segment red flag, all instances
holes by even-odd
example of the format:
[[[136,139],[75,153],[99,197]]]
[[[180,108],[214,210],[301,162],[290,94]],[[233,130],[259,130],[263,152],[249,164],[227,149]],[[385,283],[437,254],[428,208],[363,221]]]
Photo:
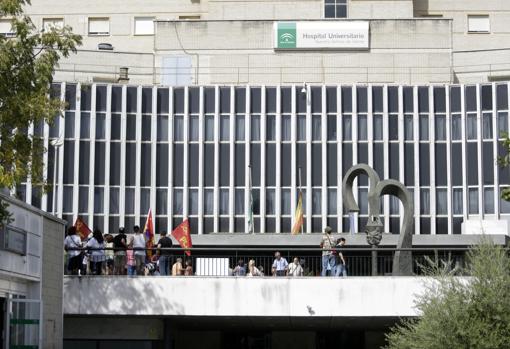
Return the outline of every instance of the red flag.
[[[153,242],[154,234],[154,230],[153,226],[152,213],[150,208],[148,214],[144,229],[144,233],[146,244],[147,252],[147,256],[150,258],[152,255],[152,248],[154,245],[154,240]]]
[[[190,248],[192,247],[192,243],[190,233],[190,228],[188,219],[185,219],[179,226],[173,230],[172,235],[179,243],[182,248]],[[191,251],[188,250],[184,252],[189,256],[191,255]]]
[[[74,225],[76,229],[78,234],[82,240],[86,240],[91,232],[91,230],[90,229],[83,220],[79,217],[76,220]]]

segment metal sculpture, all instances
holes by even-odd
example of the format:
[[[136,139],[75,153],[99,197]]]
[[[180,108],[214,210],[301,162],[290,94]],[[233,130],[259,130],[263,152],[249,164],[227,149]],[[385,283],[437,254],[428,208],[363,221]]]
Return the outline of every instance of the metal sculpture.
[[[411,251],[401,251],[401,249],[408,249],[412,247],[412,238],[414,225],[413,208],[413,202],[409,192],[401,182],[391,179],[381,181],[376,172],[369,166],[365,164],[358,164],[349,169],[343,179],[343,199],[344,205],[349,212],[359,212],[359,207],[353,195],[353,183],[355,178],[362,174],[368,175],[369,179],[368,204],[368,212],[369,216],[365,229],[367,236],[367,242],[372,248],[372,274],[377,275],[377,247],[382,239],[383,235],[383,225],[380,219],[380,208],[379,201],[381,196],[386,195],[392,195],[398,197],[402,202],[404,209],[404,216],[401,231],[393,261],[393,275],[412,275],[412,256]]]

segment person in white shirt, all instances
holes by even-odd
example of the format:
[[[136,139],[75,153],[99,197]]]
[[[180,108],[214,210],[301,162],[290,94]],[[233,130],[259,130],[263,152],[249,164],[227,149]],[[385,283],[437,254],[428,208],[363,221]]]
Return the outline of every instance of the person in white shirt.
[[[298,277],[299,276],[303,276],[303,269],[297,257],[295,257],[293,261],[289,266],[288,276],[294,276]]]
[[[276,252],[275,255],[275,259],[272,266],[272,270],[273,276],[286,276],[288,271],[288,264],[287,260],[283,257],[282,258],[280,252]]]
[[[145,238],[141,232],[139,226],[134,226],[133,231],[134,231],[133,242],[133,246],[135,259],[136,271],[136,275],[144,275],[145,261],[146,257],[146,253],[145,249],[146,247],[146,243]]]
[[[88,241],[85,247],[90,249],[90,270],[93,275],[101,275],[102,273],[103,264],[106,260],[104,248],[105,247],[104,240],[103,236],[100,230],[96,229],[93,233],[93,237]]]
[[[81,238],[77,234],[76,227],[72,226],[68,228],[67,235],[64,242],[64,247],[67,252],[68,256],[68,263],[67,267],[68,271],[71,275],[78,275],[78,271],[81,267],[82,261],[82,254],[80,250],[73,250],[82,247]]]

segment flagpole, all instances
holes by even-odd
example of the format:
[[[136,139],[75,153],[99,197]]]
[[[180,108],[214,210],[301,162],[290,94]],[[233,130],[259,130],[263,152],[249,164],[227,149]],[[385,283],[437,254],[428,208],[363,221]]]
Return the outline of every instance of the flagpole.
[[[254,219],[253,214],[254,216],[253,209],[253,203],[252,184],[252,169],[251,165],[248,165],[249,173],[249,192],[250,198],[249,203],[250,205],[249,210],[249,217],[250,221],[249,228],[249,233],[254,233]]]
[[[301,180],[301,167],[299,167],[299,192],[301,195],[302,198]],[[303,224],[301,224],[301,232],[303,235],[304,226],[303,228],[304,224],[304,216],[303,219]]]

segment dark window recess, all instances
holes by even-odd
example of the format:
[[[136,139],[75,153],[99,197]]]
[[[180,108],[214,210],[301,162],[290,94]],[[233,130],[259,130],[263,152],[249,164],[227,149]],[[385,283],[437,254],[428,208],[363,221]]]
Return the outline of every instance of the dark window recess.
[[[508,109],[508,88],[506,84],[502,85],[497,85],[496,89],[497,105],[497,109],[500,110],[504,110]]]
[[[156,168],[156,185],[159,187],[165,187],[169,185],[168,178],[168,144],[157,144],[157,157],[158,161]]]
[[[398,87],[392,86],[388,88],[388,109],[390,113],[398,113]]]
[[[327,87],[326,90],[326,100],[327,112],[330,113],[336,113],[337,111],[337,91],[336,87]]]
[[[362,144],[358,144],[358,164],[368,164],[368,144],[366,143],[360,143]],[[368,177],[364,175],[362,175],[358,177],[358,185],[359,185],[363,186],[368,185]]]
[[[137,110],[137,88],[135,87],[127,87],[126,96],[127,100],[126,111],[129,113],[135,113]]]
[[[446,101],[445,88],[443,87],[435,87],[434,90],[434,109],[435,113],[444,113],[446,110]]]
[[[111,117],[111,139],[114,140],[120,140],[121,128],[121,118],[120,114],[112,114]]]
[[[463,181],[462,168],[463,170],[462,159],[462,145],[459,143],[453,143],[452,146],[451,162],[451,166],[452,186],[461,186]]]
[[[390,159],[389,177],[393,179],[399,180],[399,149],[399,144],[397,143],[390,143],[389,156]]]
[[[250,101],[251,113],[260,113],[261,111],[261,88],[256,87],[258,88],[251,88],[250,91]]]
[[[120,165],[120,143],[111,143],[110,146],[110,185],[120,185],[120,170],[121,172]]]
[[[463,219],[464,218],[458,217],[453,217],[453,234],[459,235],[461,234],[461,230]]]
[[[336,115],[331,115],[327,117],[327,139],[330,140],[336,140],[337,138],[337,119]]]
[[[372,108],[374,113],[382,113],[383,111],[383,88],[379,86],[376,86],[372,88]]]
[[[413,88],[411,87],[404,87],[403,90],[404,109],[404,113],[412,113],[414,109],[413,108]]]
[[[425,186],[431,185],[430,184],[430,151],[429,144],[420,144],[419,147],[419,157],[420,181],[420,185]]]
[[[134,114],[128,114],[126,118],[126,140],[136,140],[136,115]]]
[[[230,232],[229,229],[229,219],[227,218],[220,218],[219,221],[219,232],[223,232],[227,233]]]
[[[213,114],[215,111],[215,90],[214,88],[206,87],[208,88],[204,88],[204,110],[206,114]]]
[[[281,112],[284,113],[291,113],[292,105],[292,89],[290,88],[282,87],[281,90]]]
[[[141,161],[139,170],[140,172],[140,182],[141,186],[150,186],[151,184],[151,144],[141,144]]]
[[[231,89],[228,87],[221,87],[220,90],[220,113],[230,113],[230,100]]]
[[[357,87],[357,109],[358,113],[363,113],[367,112],[368,98],[367,92],[367,88],[365,87]]]
[[[266,112],[269,113],[275,113],[276,111],[276,88],[266,88]]]
[[[121,112],[122,110],[122,87],[117,86],[113,86],[115,87],[112,87],[111,102],[111,111],[114,112]]]
[[[230,145],[228,144],[220,144],[220,169],[219,178],[220,186],[228,186],[230,181]]]
[[[235,144],[235,180],[234,185],[237,186],[244,186],[245,184],[245,170],[246,166],[245,159],[245,144]]]
[[[95,142],[95,155],[94,184],[97,185],[104,185],[105,183],[105,142]]]
[[[151,113],[152,111],[152,88],[142,88],[142,107],[141,109],[142,113]]]
[[[199,113],[200,105],[200,91],[198,87],[192,87],[188,89],[188,110],[190,114],[197,114]]]
[[[246,88],[236,87],[235,90],[235,112],[238,113],[245,113],[246,111]]]
[[[450,94],[450,106],[451,112],[460,112],[461,110],[461,91],[460,87],[451,87]]]
[[[466,111],[476,111],[476,86],[467,86],[465,89],[465,101]]]
[[[151,116],[149,115],[143,115],[142,118],[142,141],[150,141],[151,139]]]
[[[437,235],[444,234],[448,234],[448,218],[436,218],[436,233]]]
[[[252,184],[254,186],[260,186],[261,180],[260,181],[261,171],[261,155],[260,144],[251,144],[250,147],[251,162],[251,166],[252,174],[251,172]]]
[[[322,88],[320,87],[312,87],[311,90],[312,96],[311,101],[311,105],[312,113],[321,113],[322,109]]]
[[[79,160],[79,184],[89,184],[89,173],[90,153],[90,142],[88,141],[80,141]]]
[[[442,143],[443,144],[435,144],[435,173],[436,185],[441,186],[447,186],[447,163],[446,144]]]
[[[244,233],[245,231],[245,222],[244,218],[237,218],[237,216],[234,220],[234,232],[237,233]]]
[[[281,232],[282,233],[290,233],[291,229],[291,219],[289,218],[281,218],[280,222]]]
[[[408,186],[414,186],[414,179],[415,175],[414,170],[414,144],[405,144],[404,147],[404,151],[405,161],[404,165],[405,175],[405,185]]]
[[[431,231],[430,218],[420,218],[420,234],[423,235],[430,235],[431,233]]]
[[[492,110],[493,106],[492,105],[492,85],[485,85],[481,86],[481,98],[482,110]]]
[[[425,113],[429,111],[429,91],[428,87],[419,87],[418,90],[418,102],[419,112],[421,113]]]
[[[266,224],[265,231],[269,233],[275,233],[276,231],[276,225],[275,218],[266,218]]]
[[[199,145],[197,144],[190,144],[189,147],[189,155],[188,153],[189,159],[188,168],[189,186],[193,187],[198,186],[198,178],[199,156]]]
[[[189,218],[190,229],[190,233],[193,234],[198,234],[198,218]]]
[[[76,84],[66,84],[65,91],[66,110],[75,110],[76,108]]]
[[[390,233],[393,234],[400,234],[400,218],[398,217],[390,217]]]
[[[389,115],[389,139],[392,140],[398,140],[399,128],[398,115]]]
[[[492,142],[483,142],[482,146],[483,156],[483,169],[482,167],[483,175],[483,183],[486,185],[490,185],[494,184],[494,166],[496,162],[493,152],[493,146]]]
[[[323,228],[322,225],[322,219],[320,218],[312,218],[312,233],[321,233]]]
[[[70,184],[74,183],[74,141],[64,141],[64,149],[63,153],[64,159],[64,173],[63,180],[64,184]],[[88,159],[86,163],[88,165]],[[53,177],[53,170],[52,175]]]
[[[307,94],[302,92],[300,88],[296,88],[295,92],[296,94],[296,112],[299,113],[303,114],[306,113],[307,107]]]
[[[169,89],[167,88],[158,88],[157,91],[157,113],[160,114],[167,114],[169,111]]]
[[[281,147],[281,179],[280,179],[282,188],[283,187],[292,185],[291,184],[291,145],[289,144],[282,144]]]
[[[81,88],[81,95],[80,99],[81,101],[80,103],[81,111],[90,111],[91,109],[91,101],[92,89],[90,85],[82,85]]]
[[[322,145],[320,144],[312,144],[312,185],[315,186],[320,186],[322,183],[322,148],[321,150]]]
[[[107,91],[107,87],[103,85],[98,85],[96,88],[96,111],[106,111]]]
[[[374,169],[379,176],[380,178],[384,178],[384,155],[383,144],[381,143],[374,143],[373,152],[373,159]]]
[[[135,184],[135,171],[137,170],[136,159],[136,144],[132,143],[127,143],[126,146],[126,153],[125,176],[125,182],[126,186],[134,186]]]
[[[175,187],[179,187],[183,186],[183,167],[176,164],[183,164],[184,162],[183,149],[183,145],[181,144],[174,144],[173,147],[173,163],[176,166],[172,166],[173,174],[173,184]],[[209,177],[210,176],[205,176],[207,182],[207,177]],[[209,172],[212,173],[214,172]]]
[[[203,221],[203,233],[205,234],[214,233],[214,221],[212,217],[210,218],[204,218]],[[180,224],[179,222],[178,224]]]
[[[478,185],[478,155],[477,144],[475,143],[468,143],[467,146],[467,154],[469,154],[467,157],[467,169],[468,185]]]
[[[341,88],[341,92],[342,112],[344,113],[348,113],[352,112],[352,88],[350,87],[343,87]]]
[[[301,167],[301,181],[302,186],[306,186],[307,185],[306,164],[306,144],[298,144],[297,147],[296,160],[297,158],[296,165],[296,183],[299,184],[299,168]]]
[[[266,147],[266,186],[275,186],[276,184],[276,144],[267,144]]]
[[[337,148],[337,144],[335,143],[333,144],[328,144],[327,147],[327,185],[330,186],[335,186],[338,184],[337,181],[337,174],[339,163],[338,165]]]
[[[343,177],[353,164],[352,151],[352,144],[343,143],[342,148],[342,177]]]
[[[204,174],[208,174],[204,176],[204,185],[207,186],[213,186],[214,184],[214,144],[205,144],[204,147]],[[174,158],[174,163],[177,164],[177,163]]]
[[[175,88],[173,91],[173,110],[174,114],[183,114],[184,112],[184,89],[182,88]]]

